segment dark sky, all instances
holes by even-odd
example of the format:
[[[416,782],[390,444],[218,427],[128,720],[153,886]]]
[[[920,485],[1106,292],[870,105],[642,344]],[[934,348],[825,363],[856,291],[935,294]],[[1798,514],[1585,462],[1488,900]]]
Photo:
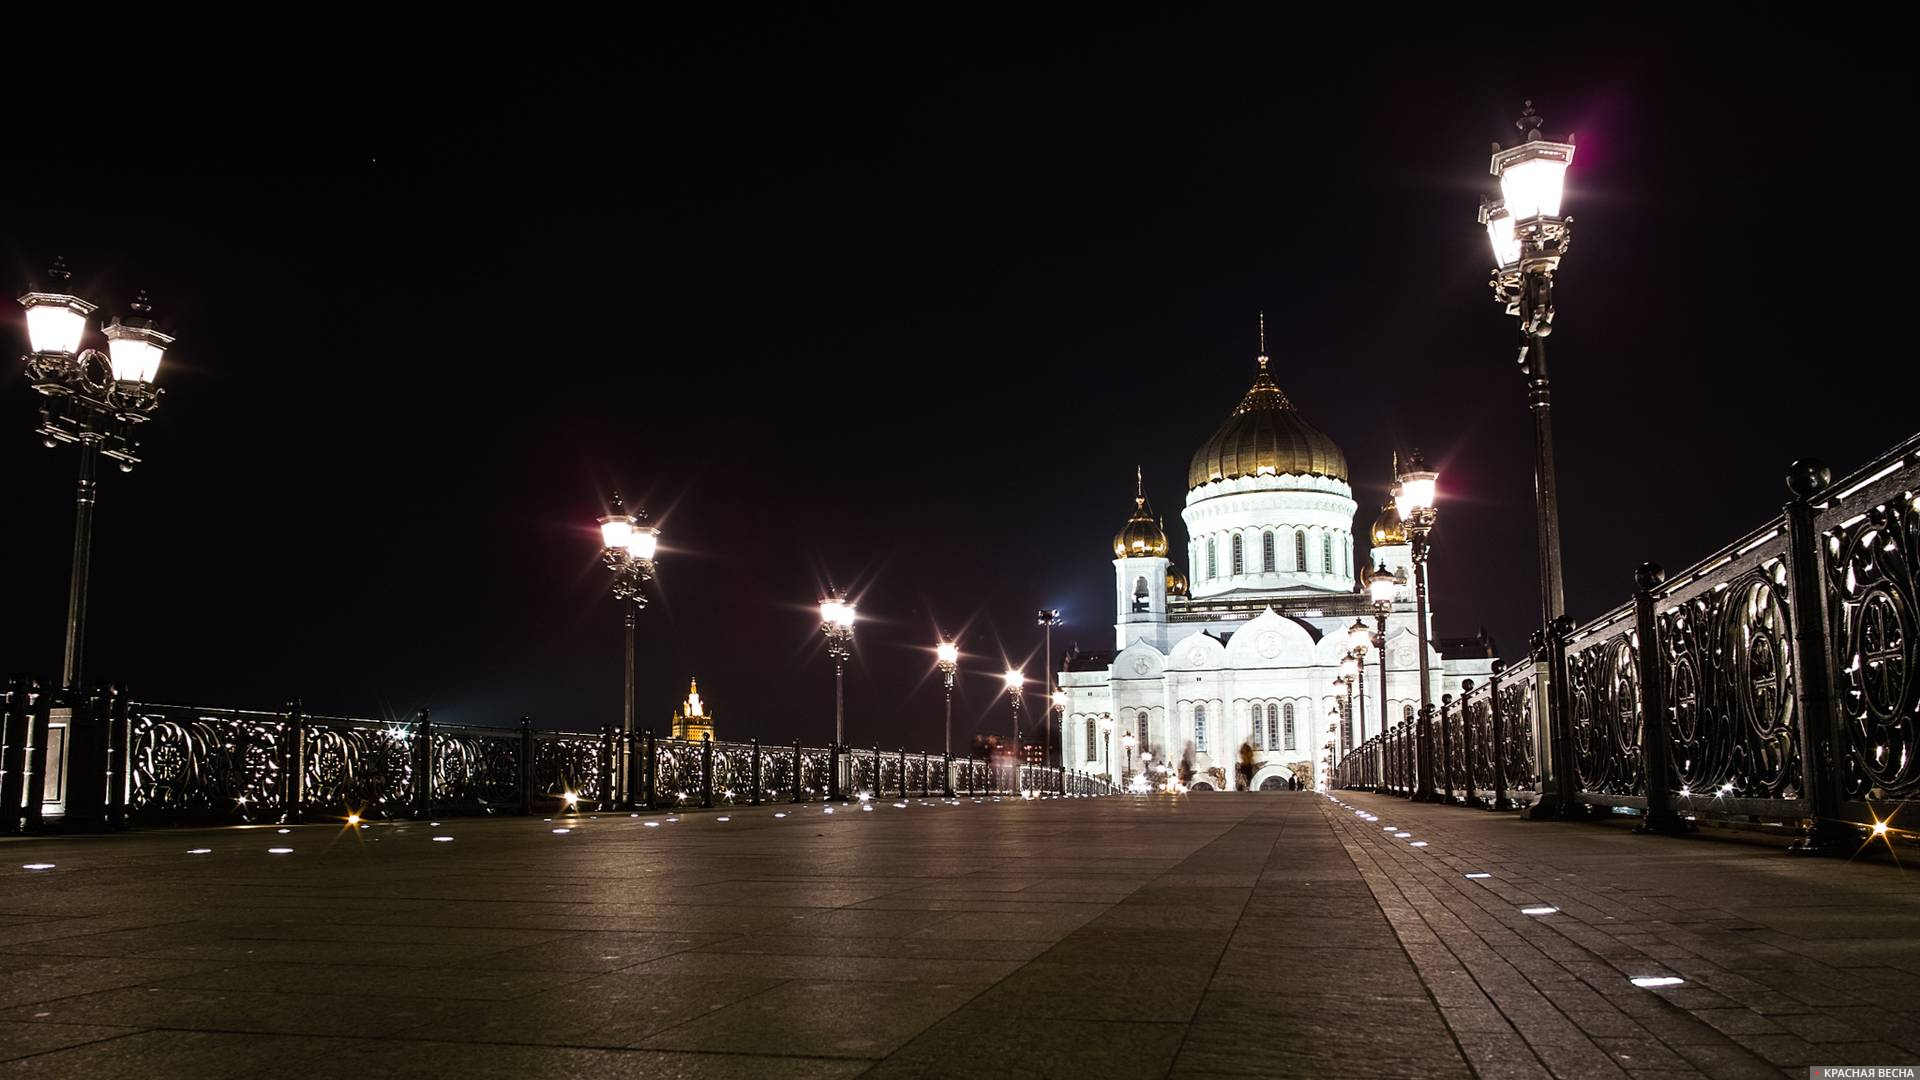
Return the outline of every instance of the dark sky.
[[[640,718],[660,725],[695,672],[729,737],[824,739],[831,730],[831,678],[812,605],[827,578],[857,590],[864,619],[848,681],[850,738],[936,746],[940,701],[928,651],[937,625],[967,631],[956,730],[1006,726],[992,671],[1040,650],[1033,609],[1059,606],[1072,622],[1056,642],[1110,647],[1110,538],[1129,510],[1134,464],[1172,526],[1189,461],[1251,380],[1255,313],[1264,308],[1278,382],[1347,452],[1364,526],[1383,496],[1391,450],[1422,445],[1444,476],[1432,574],[1442,634],[1489,629],[1512,657],[1536,621],[1530,434],[1511,321],[1489,299],[1485,239],[1474,218],[1491,140],[1509,138],[1522,98],[1579,143],[1567,203],[1577,231],[1559,282],[1554,358],[1569,608],[1581,619],[1625,599],[1639,560],[1684,566],[1778,510],[1788,461],[1810,455],[1850,469],[1911,432],[1908,266],[1896,224],[1911,185],[1900,161],[1914,106],[1909,54],[1870,26],[1706,7],[1682,22],[1619,13],[1603,24],[1485,29],[1495,9],[1424,23],[1101,14],[1064,23],[925,13],[462,28],[379,23],[287,29],[256,50],[156,34],[148,79],[92,79],[83,54],[12,72],[15,86],[73,121],[61,138],[37,128],[0,179],[4,253],[17,288],[62,253],[84,291],[112,309],[143,284],[179,337],[141,469],[103,478],[86,671],[154,699],[396,715],[429,703],[444,721],[586,727],[618,718],[620,631],[592,524],[614,486],[645,502],[664,529],[660,601],[642,615]],[[0,392],[0,670],[57,673],[70,539],[73,451],[41,449],[31,431],[37,402],[14,363]]]

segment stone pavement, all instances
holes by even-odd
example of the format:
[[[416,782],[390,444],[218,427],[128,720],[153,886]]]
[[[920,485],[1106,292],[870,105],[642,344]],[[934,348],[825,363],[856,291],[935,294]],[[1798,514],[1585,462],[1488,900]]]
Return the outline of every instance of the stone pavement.
[[[1741,840],[1642,838],[1610,825],[1537,823],[1368,795],[1340,795],[1378,821],[1311,793],[1214,793],[1189,798],[877,804],[873,808],[757,807],[662,818],[452,819],[345,831],[338,825],[186,831],[0,843],[0,1074],[99,1078],[226,1077],[921,1077],[926,1076],[1805,1077],[1805,1064],[1920,1064],[1920,889],[1894,865],[1796,859]],[[1674,988],[1637,988],[1633,976],[1678,976]]]

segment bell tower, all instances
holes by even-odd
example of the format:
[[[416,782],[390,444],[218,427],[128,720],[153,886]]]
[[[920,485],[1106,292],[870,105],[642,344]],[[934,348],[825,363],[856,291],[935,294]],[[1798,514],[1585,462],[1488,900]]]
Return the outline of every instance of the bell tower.
[[[1167,536],[1145,497],[1142,471],[1136,466],[1135,509],[1112,541],[1116,576],[1116,649],[1123,649],[1142,639],[1159,648],[1165,648],[1169,567]]]

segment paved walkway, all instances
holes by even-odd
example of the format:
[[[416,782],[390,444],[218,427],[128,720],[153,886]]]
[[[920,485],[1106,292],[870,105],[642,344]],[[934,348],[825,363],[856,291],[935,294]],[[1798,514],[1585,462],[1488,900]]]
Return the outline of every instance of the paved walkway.
[[[1608,826],[1534,823],[1365,795],[1343,797],[1379,821],[1312,794],[1242,793],[1171,799],[875,804],[874,810],[767,807],[661,818],[451,820],[345,831],[329,825],[0,842],[0,1073],[83,1077],[596,1077],[1248,1076],[1453,1077],[1805,1077],[1805,1064],[1920,1064],[1920,887],[1893,866],[1796,859],[1741,841],[1642,838]],[[1643,990],[1630,976],[1679,976],[1677,987]]]

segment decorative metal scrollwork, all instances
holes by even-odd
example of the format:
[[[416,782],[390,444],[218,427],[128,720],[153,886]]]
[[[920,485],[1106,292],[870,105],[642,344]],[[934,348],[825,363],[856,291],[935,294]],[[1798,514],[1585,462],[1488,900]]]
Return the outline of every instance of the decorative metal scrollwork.
[[[1845,798],[1911,798],[1920,795],[1920,705],[1916,700],[1916,605],[1920,598],[1920,567],[1914,562],[1920,547],[1920,520],[1913,491],[1905,491],[1855,520],[1825,533],[1825,573],[1841,733],[1842,793]]]
[[[541,736],[536,743],[533,780],[536,792],[551,796],[560,796],[570,792],[584,799],[594,800],[608,797],[607,778],[604,774],[603,739],[593,736],[556,736]]]
[[[1574,768],[1580,790],[1599,794],[1639,795],[1642,764],[1640,699],[1635,640],[1630,632],[1620,632],[1601,640],[1587,642],[1577,651],[1569,650],[1566,660],[1568,679],[1567,696],[1574,746]]]
[[[460,810],[493,810],[518,804],[521,798],[519,774],[520,741],[517,734],[455,733],[436,731],[433,772],[435,801],[454,813]]]
[[[1799,799],[1802,791],[1802,760],[1786,600],[1787,574],[1784,561],[1776,558],[1656,616],[1656,629],[1665,673],[1673,776],[1667,778],[1668,788],[1698,797],[1719,796],[1758,799]]]
[[[266,718],[204,716],[180,709],[136,713],[132,720],[129,748],[129,813],[138,816],[163,816],[180,819],[259,821],[277,820],[283,809],[285,790],[283,772],[285,724]]]
[[[1500,686],[1502,717],[1502,724],[1505,730],[1505,744],[1499,749],[1505,756],[1504,765],[1508,787],[1536,791],[1541,787],[1534,746],[1535,710],[1537,675],[1529,665],[1520,672],[1503,678]]]

